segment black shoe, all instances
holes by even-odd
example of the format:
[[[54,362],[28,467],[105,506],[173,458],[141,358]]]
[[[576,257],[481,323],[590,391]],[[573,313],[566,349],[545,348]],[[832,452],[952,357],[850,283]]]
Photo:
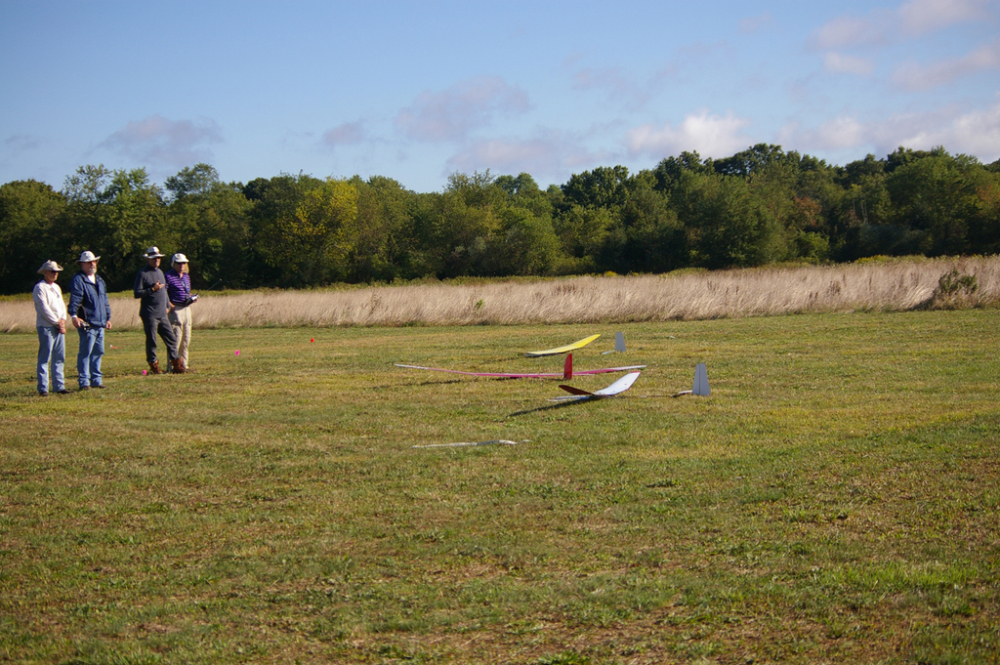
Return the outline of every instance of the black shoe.
[[[55,392],[61,395],[70,394],[70,391],[64,388]]]
[[[81,391],[86,391],[90,389],[90,386],[82,386],[78,389]]]
[[[49,393],[45,391],[40,391],[39,394],[40,397],[47,397]]]
[[[96,389],[104,389],[104,388],[103,384],[95,384],[91,386]]]

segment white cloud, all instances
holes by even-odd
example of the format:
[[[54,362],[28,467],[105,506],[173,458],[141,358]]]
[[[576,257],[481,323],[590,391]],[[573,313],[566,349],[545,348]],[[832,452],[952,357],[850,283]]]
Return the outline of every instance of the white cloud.
[[[628,131],[626,135],[627,148],[630,154],[635,155],[645,154],[660,157],[677,154],[684,151],[696,151],[706,157],[721,157],[728,156],[752,144],[752,140],[740,133],[743,128],[750,124],[749,120],[737,117],[730,111],[724,116],[712,115],[707,110],[696,114],[689,114],[676,129],[669,122],[660,127],[650,124],[645,124]]]
[[[189,120],[172,121],[159,115],[153,115],[143,120],[129,122],[126,127],[115,132],[99,144],[97,148],[104,148],[126,158],[135,160],[144,165],[168,167],[180,167],[211,161],[212,154],[207,145],[222,142],[221,130],[213,120],[203,119],[197,123]]]
[[[741,19],[738,26],[740,32],[746,34],[751,34],[761,31],[774,25],[775,21],[770,12],[766,12],[757,16]]]
[[[443,92],[425,92],[419,95],[412,105],[400,111],[395,120],[396,128],[412,139],[430,142],[461,140],[472,130],[489,125],[494,116],[521,114],[530,108],[527,95],[517,87],[509,85],[502,78],[495,76],[483,76],[462,82]]]
[[[893,83],[906,90],[922,90],[948,83],[981,70],[1000,69],[1000,41],[981,47],[961,58],[941,61],[927,65],[908,63],[897,68],[893,75]]]
[[[900,21],[906,32],[918,35],[957,23],[982,19],[988,17],[987,5],[989,0],[909,0],[897,9]]]
[[[824,58],[824,66],[827,71],[835,73],[847,73],[862,76],[868,76],[874,71],[875,67],[874,62],[868,59],[859,57],[841,54],[837,52],[828,52]]]
[[[544,136],[521,140],[498,139],[472,142],[447,161],[449,171],[468,172],[490,170],[496,173],[516,174],[526,172],[540,178],[563,178],[572,170],[581,167],[587,168],[609,156],[592,152],[583,147],[580,141],[574,137],[553,132]]]
[[[910,129],[907,133],[900,132],[887,144],[893,146],[903,145],[916,149],[930,149],[937,146],[944,146],[951,154],[962,153],[976,156],[985,163],[990,163],[1000,158],[1000,94],[989,108],[958,114],[938,121],[936,125],[921,118],[914,118],[904,124],[904,129]],[[894,123],[887,123],[887,134],[891,134]]]
[[[834,49],[861,45],[883,43],[885,39],[882,28],[884,21],[884,13],[880,12],[871,16],[864,18],[849,16],[840,16],[830,21],[818,29],[813,35],[810,41],[815,48],[822,50]]]
[[[868,45],[879,45],[898,40],[900,34],[917,36],[959,23],[988,19],[992,15],[988,5],[996,0],[908,0],[895,9],[875,9],[863,16],[842,15],[831,20],[815,31],[809,40],[812,47],[821,50],[838,49]]]
[[[364,127],[361,121],[356,121],[342,124],[332,128],[323,134],[322,139],[323,143],[331,147],[335,147],[341,145],[355,145],[361,143],[365,137]]]
[[[853,152],[873,152],[878,155],[887,155],[900,146],[927,150],[941,145],[952,154],[963,153],[973,155],[988,164],[1000,158],[1000,93],[989,107],[969,111],[953,105],[922,114],[898,114],[880,121],[867,123],[852,116],[841,116],[810,130],[796,125],[786,126],[779,134],[778,141],[788,148],[808,153],[830,151]]]
[[[611,67],[602,69],[582,68],[573,75],[573,88],[580,91],[596,90],[605,92],[610,100],[626,104],[630,106],[640,105],[649,100],[649,92],[633,79],[625,74],[621,67]]]
[[[869,143],[869,129],[862,123],[855,118],[847,116],[841,116],[820,125],[817,129],[802,130],[797,127],[787,127],[780,133],[780,142],[784,145],[789,145],[806,152],[817,151],[839,150],[863,147]]]

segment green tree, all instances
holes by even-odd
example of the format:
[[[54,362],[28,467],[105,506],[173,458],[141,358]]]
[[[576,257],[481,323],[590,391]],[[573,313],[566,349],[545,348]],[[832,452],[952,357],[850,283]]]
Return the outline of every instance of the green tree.
[[[599,251],[599,264],[601,268],[621,273],[665,272],[686,266],[689,258],[685,231],[669,201],[668,195],[654,189],[650,183],[644,183],[633,190],[609,229]]]
[[[175,201],[191,196],[205,197],[219,182],[218,174],[215,168],[205,163],[200,163],[192,167],[184,167],[177,175],[169,177],[165,182],[165,190],[170,191]]]
[[[495,276],[518,275],[541,275],[549,272],[557,260],[559,243],[554,231],[549,217],[538,217],[529,208],[510,205],[498,211],[499,228],[489,239],[486,252],[482,259],[483,274]]]
[[[653,172],[656,181],[655,188],[660,191],[669,192],[680,180],[682,173],[691,172],[702,174],[714,173],[714,164],[712,159],[708,158],[703,161],[697,151],[684,151],[679,155],[666,158],[659,163]]]
[[[217,286],[241,287],[253,281],[252,250],[249,214],[251,204],[243,194],[243,187],[238,183],[225,184],[219,181],[215,169],[205,164],[199,164],[192,168],[186,168],[165,182],[172,199],[168,207],[166,229],[170,246],[186,254],[190,262],[192,284],[197,288]]]
[[[141,264],[141,255],[148,246],[156,245],[170,252],[170,247],[159,239],[165,232],[163,226],[165,209],[162,190],[150,181],[144,168],[110,171],[100,165],[80,167],[74,175],[67,178],[63,192],[68,201],[68,213],[75,240],[73,248],[74,254],[88,249],[101,256],[101,270],[110,290],[128,290],[131,286],[135,271]]]
[[[797,162],[799,158],[798,153],[784,153],[781,146],[761,143],[737,153],[730,157],[714,161],[713,167],[716,172],[722,175],[732,176],[752,180],[763,168],[779,164],[787,164]]]
[[[917,249],[927,255],[949,255],[965,253],[969,250],[968,235],[969,221],[975,217],[978,203],[977,184],[988,182],[989,174],[979,164],[957,159],[946,154],[936,154],[909,161],[895,168],[886,179],[886,186],[892,200],[894,223],[919,233],[921,241]]]
[[[715,174],[707,175],[688,172],[684,174],[674,196],[679,218],[686,227],[694,264],[712,269],[757,266],[773,261],[783,249],[780,228],[761,201],[755,196],[748,182],[743,178]]]
[[[47,184],[32,180],[11,182],[0,186],[0,293],[14,293],[30,290],[38,280],[37,269],[46,260],[51,258],[63,265],[75,258],[67,248],[68,230],[65,225],[66,202],[64,197]]]
[[[574,205],[553,220],[553,226],[565,257],[565,268],[559,272],[569,274],[581,272],[593,272],[599,269],[597,261],[604,248],[609,234],[617,218],[615,213],[605,208]]]
[[[357,189],[347,181],[330,178],[316,186],[306,188],[297,199],[293,208],[285,205],[258,238],[258,249],[267,264],[279,274],[282,285],[295,287],[323,284],[343,278],[346,273],[346,260],[352,251],[356,236],[357,208]]]
[[[628,168],[620,165],[613,167],[601,167],[572,176],[562,188],[566,202],[571,205],[609,209],[618,206],[622,206],[628,200],[629,184],[629,173]]]
[[[349,260],[349,280],[357,282],[390,281],[394,279],[418,276],[417,272],[413,220],[411,212],[415,196],[395,180],[379,176],[372,176],[367,182],[356,177],[350,181],[358,192],[357,235]]]
[[[283,174],[269,179],[257,178],[243,186],[244,197],[250,202],[247,248],[252,267],[245,286],[284,285],[291,277],[279,257],[285,252],[280,219],[294,219],[296,211],[308,188],[316,186],[312,179]]]

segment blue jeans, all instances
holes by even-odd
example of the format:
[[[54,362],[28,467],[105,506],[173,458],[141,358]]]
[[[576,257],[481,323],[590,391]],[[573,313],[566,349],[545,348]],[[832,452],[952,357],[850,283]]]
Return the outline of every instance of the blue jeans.
[[[57,392],[65,389],[64,367],[65,359],[65,335],[59,332],[58,328],[43,326],[37,327],[39,339],[39,346],[37,368],[37,387],[39,393],[47,393],[49,388],[49,364],[51,361],[53,390]]]
[[[104,352],[104,327],[91,326],[78,329],[80,337],[80,343],[77,361],[80,388],[92,385],[101,385],[103,376],[101,372],[101,363]]]

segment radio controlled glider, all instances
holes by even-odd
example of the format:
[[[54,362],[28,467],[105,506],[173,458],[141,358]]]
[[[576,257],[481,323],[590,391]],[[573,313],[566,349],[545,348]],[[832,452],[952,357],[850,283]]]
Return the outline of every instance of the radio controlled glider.
[[[395,366],[403,368],[430,371],[442,372],[462,375],[493,378],[560,378],[564,380],[570,380],[575,375],[586,375],[610,373],[643,369],[646,365],[641,365],[585,370],[573,372],[572,354],[568,354],[564,366],[563,373],[552,372],[548,373],[508,373],[486,372],[473,372],[439,368],[401,364],[396,363]]]

